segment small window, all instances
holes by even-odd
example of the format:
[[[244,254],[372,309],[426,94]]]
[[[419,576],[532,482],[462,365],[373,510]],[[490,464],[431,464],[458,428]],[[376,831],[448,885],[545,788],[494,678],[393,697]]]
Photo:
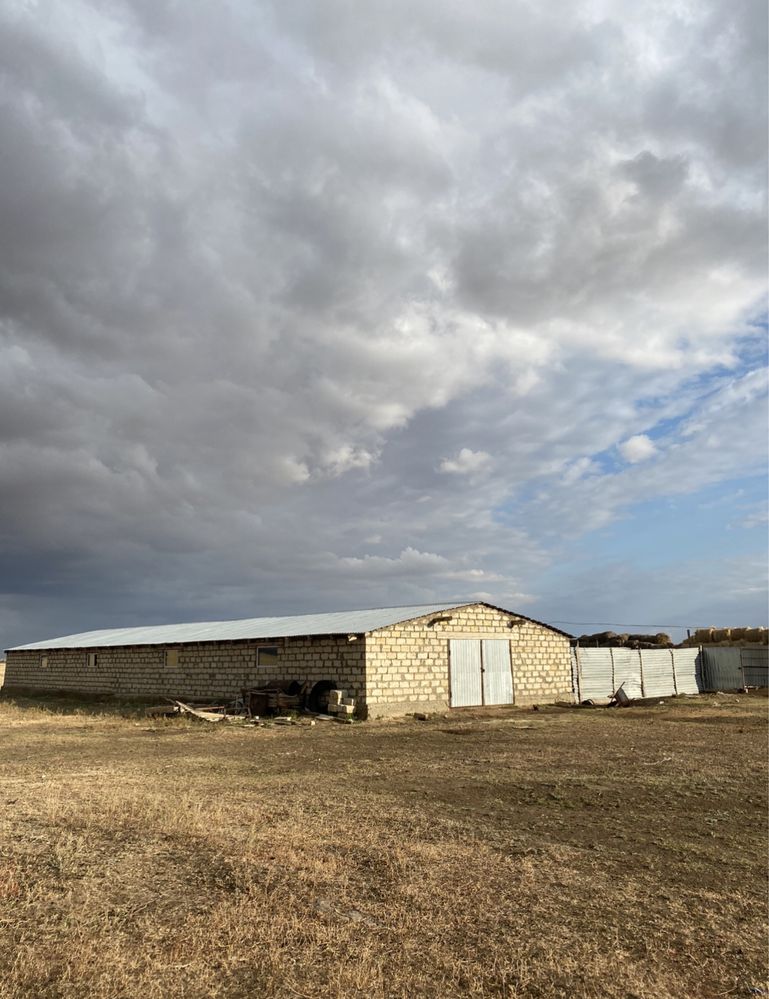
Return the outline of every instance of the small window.
[[[48,656],[44,654],[42,654],[40,660],[40,665],[43,669],[48,667]]]
[[[88,668],[95,668],[98,663],[98,654],[95,652],[89,652],[87,655],[87,664]]]
[[[278,656],[278,646],[265,646],[257,648],[257,658],[256,663],[258,667],[269,667],[277,664]]]
[[[165,663],[167,667],[174,668],[178,667],[179,655],[179,649],[175,648],[166,649],[165,656]]]

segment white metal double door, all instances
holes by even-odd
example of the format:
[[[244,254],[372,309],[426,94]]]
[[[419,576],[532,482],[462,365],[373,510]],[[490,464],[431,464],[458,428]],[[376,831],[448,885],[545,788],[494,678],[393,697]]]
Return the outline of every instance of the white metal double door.
[[[508,640],[479,640],[451,639],[449,645],[451,707],[509,704],[513,704],[513,692],[510,645]]]

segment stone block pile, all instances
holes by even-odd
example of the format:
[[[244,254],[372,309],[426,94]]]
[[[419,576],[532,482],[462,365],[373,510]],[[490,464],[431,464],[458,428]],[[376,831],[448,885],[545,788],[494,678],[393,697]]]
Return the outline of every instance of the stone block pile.
[[[332,715],[343,718],[353,716],[355,712],[355,698],[347,696],[346,691],[342,689],[333,689],[328,691],[327,712]]]

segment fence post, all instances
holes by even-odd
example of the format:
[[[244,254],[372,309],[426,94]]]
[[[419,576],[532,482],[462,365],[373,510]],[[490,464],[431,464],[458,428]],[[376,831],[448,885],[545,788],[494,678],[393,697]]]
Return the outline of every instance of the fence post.
[[[582,704],[582,693],[581,689],[582,681],[582,667],[580,655],[580,647],[578,644],[575,649],[577,669],[576,671],[577,681],[577,703]]]
[[[641,693],[642,699],[645,699],[646,695],[645,690],[644,676],[643,661],[643,657],[642,650],[638,648],[639,666]]]
[[[615,662],[613,653],[613,649],[614,648],[610,647],[611,671],[611,691],[612,697],[616,692]]]
[[[674,650],[670,649],[671,658],[671,662],[672,676],[675,696],[679,695],[678,694],[677,685],[677,680],[675,664],[675,659]]]

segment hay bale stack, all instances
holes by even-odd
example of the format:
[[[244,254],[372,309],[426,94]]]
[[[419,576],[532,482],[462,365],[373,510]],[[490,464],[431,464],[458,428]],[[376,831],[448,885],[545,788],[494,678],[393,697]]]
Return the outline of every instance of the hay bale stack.
[[[616,646],[620,636],[610,631],[591,634],[585,634],[579,637],[577,643],[582,647],[597,647]]]
[[[664,633],[660,633],[655,635],[645,634],[632,634],[628,636],[627,640],[638,647],[642,646],[652,648],[670,644],[670,637]]]
[[[579,637],[576,644],[585,648],[603,648],[610,647],[619,648],[623,647],[632,649],[645,648],[653,649],[658,648],[668,648],[673,646],[670,636],[664,633],[659,633],[654,635],[644,634],[631,634],[625,633],[619,634],[608,631],[594,634],[586,634]]]
[[[701,646],[710,646],[733,647],[756,643],[769,644],[769,632],[766,627],[711,628],[705,629],[699,629],[691,636],[681,643],[681,647]]]

